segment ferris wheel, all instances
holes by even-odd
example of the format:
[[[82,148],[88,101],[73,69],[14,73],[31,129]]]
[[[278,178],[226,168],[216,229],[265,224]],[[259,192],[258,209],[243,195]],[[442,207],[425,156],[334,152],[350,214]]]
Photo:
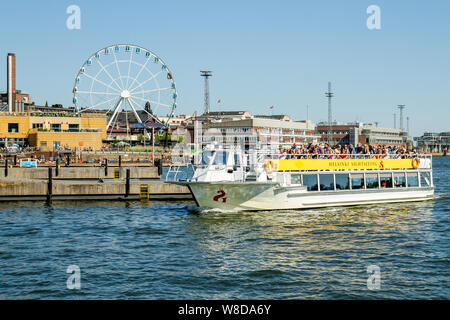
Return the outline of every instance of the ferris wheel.
[[[107,132],[111,131],[117,126],[120,113],[132,114],[138,122],[143,124],[150,119],[167,127],[169,119],[174,116],[177,96],[175,82],[169,68],[161,58],[149,50],[139,46],[130,44],[117,44],[99,50],[89,57],[80,68],[76,77],[73,89],[73,102],[78,113],[89,111],[97,111],[104,112],[108,115]]]

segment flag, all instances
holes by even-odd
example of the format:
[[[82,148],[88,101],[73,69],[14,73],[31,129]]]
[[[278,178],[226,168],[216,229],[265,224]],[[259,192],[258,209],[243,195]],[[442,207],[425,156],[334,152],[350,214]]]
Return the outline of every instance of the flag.
[[[273,104],[272,106],[270,106],[271,111],[274,107]]]
[[[216,102],[219,103],[221,102],[221,99],[220,99]]]

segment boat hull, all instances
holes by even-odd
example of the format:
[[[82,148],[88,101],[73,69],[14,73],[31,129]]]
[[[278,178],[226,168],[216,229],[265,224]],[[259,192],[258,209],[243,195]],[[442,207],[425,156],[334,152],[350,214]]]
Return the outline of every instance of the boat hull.
[[[204,208],[216,208],[226,210],[270,210],[303,209],[326,207],[347,206],[384,203],[418,201],[429,200],[433,198],[434,192],[434,187],[420,188],[402,188],[386,189],[364,190],[348,190],[324,192],[323,191],[317,192],[306,191],[304,187],[281,187],[275,183],[242,183],[226,182],[222,183],[196,182],[185,183],[190,190],[198,206]]]

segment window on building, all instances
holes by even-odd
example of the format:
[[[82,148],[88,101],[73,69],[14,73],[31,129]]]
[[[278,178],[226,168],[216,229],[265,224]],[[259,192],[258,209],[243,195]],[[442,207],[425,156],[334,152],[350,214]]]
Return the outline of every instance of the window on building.
[[[378,175],[376,174],[366,174],[366,187],[367,189],[371,189],[378,188]]]
[[[318,186],[317,175],[315,174],[311,174],[309,175],[303,175],[303,185],[306,186],[308,191],[318,191]]]
[[[380,186],[383,188],[392,188],[392,175],[390,174],[380,174]]]
[[[70,132],[78,132],[79,130],[79,124],[69,124],[69,128],[68,128]]]
[[[354,189],[363,189],[364,187],[364,179],[363,174],[352,174],[351,177],[351,188]]]
[[[333,174],[320,174],[319,176],[320,186],[320,190],[323,191],[330,190],[334,190],[334,181]]]
[[[395,173],[394,176],[394,186],[397,187],[406,187],[406,180],[405,173]]]
[[[17,123],[8,123],[8,132],[12,133],[13,132],[19,132],[19,124]]]
[[[32,126],[32,128],[42,129],[43,127],[43,123],[33,123]]]
[[[339,190],[349,190],[350,188],[350,183],[349,174],[337,174],[335,175],[336,183],[336,189]]]
[[[407,176],[407,181],[408,187],[418,187],[419,185],[418,174],[416,173],[408,173]]]
[[[61,130],[61,124],[56,124],[52,123],[51,126],[51,130],[53,131],[60,132]]]

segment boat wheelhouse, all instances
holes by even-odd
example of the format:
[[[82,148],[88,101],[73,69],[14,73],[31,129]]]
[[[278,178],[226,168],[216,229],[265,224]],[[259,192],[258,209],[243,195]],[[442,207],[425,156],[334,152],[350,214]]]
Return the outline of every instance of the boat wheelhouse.
[[[343,158],[338,155],[295,155],[295,158],[283,159],[283,155],[253,155],[231,150],[214,150],[203,153],[202,164],[197,167],[192,178],[188,181],[175,183],[186,185],[191,192],[198,206],[208,208],[218,208],[228,210],[267,210],[296,209],[373,204],[395,202],[419,201],[432,199],[434,192],[432,169],[432,156],[422,155],[397,159],[389,158],[376,158],[372,155],[347,155]]]

